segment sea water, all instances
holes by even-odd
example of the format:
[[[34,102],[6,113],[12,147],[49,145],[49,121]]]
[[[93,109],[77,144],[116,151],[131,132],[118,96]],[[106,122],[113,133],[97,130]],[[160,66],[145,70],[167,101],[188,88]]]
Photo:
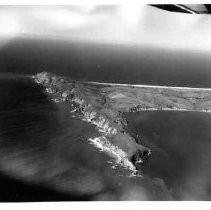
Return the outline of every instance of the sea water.
[[[128,114],[127,118],[132,130],[140,135],[144,145],[152,148],[152,155],[139,167],[144,177],[131,177],[125,170],[113,167],[112,159],[89,144],[87,140],[89,136],[98,135],[95,127],[76,119],[72,116],[66,103],[56,104],[46,96],[43,89],[32,81],[28,76],[35,74],[42,71],[46,71],[84,81],[88,81],[135,84],[161,85],[199,87],[211,87],[210,67],[211,62],[207,53],[195,52],[181,50],[170,50],[132,46],[110,45],[79,42],[68,42],[52,40],[30,39],[21,38],[12,40],[0,50],[0,131],[1,153],[0,157],[1,179],[8,183],[3,185],[7,190],[7,195],[2,189],[2,201],[63,200],[179,200],[209,200],[211,191],[209,178],[210,174],[210,133],[211,115],[206,113],[164,111],[150,111]]]

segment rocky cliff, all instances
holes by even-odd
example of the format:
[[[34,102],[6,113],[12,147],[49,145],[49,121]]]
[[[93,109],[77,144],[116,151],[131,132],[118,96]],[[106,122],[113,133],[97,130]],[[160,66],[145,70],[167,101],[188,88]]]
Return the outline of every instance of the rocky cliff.
[[[141,138],[137,135],[128,131],[127,126],[127,121],[124,116],[124,113],[147,110],[171,110],[196,111],[211,112],[211,90],[209,89],[166,87],[136,85],[111,84],[91,82],[83,82],[71,80],[70,78],[57,76],[47,72],[43,72],[33,76],[34,81],[44,87],[46,92],[52,100],[58,103],[68,103],[70,108],[71,115],[94,125],[95,125],[100,134],[99,136],[94,136],[88,139],[89,142],[115,159],[116,166],[120,166],[130,170],[135,174],[138,174],[137,165],[140,164],[151,153],[150,149],[141,144]]]

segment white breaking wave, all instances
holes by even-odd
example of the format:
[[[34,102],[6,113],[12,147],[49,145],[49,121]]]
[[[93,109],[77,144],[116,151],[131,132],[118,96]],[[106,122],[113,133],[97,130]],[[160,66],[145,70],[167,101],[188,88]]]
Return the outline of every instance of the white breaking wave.
[[[134,172],[137,172],[136,167],[129,161],[126,153],[118,147],[112,144],[107,140],[106,136],[103,135],[103,136],[92,138],[87,139],[94,145],[94,146],[107,153],[114,157],[116,160],[117,165],[122,165],[120,166],[125,167],[130,170]]]

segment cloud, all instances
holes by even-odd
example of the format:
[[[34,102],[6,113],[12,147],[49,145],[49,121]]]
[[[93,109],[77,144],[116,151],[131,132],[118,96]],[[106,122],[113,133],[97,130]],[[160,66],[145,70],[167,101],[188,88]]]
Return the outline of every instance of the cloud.
[[[90,7],[74,6],[2,6],[0,9],[0,17],[1,25],[0,36],[18,35],[22,34],[27,35],[52,36],[67,39],[74,39],[72,38],[87,40],[116,43],[140,45],[158,45],[158,46],[174,48],[187,48],[195,50],[211,50],[211,42],[209,37],[211,32],[210,23],[211,25],[211,17],[207,15],[196,15],[180,13],[175,13],[162,10],[145,5],[131,5],[130,7],[122,6],[99,6],[91,5]]]

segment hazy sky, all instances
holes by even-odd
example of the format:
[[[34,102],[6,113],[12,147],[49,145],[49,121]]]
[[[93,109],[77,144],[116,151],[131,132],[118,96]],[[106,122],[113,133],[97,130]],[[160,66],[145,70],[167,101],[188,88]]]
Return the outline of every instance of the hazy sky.
[[[211,51],[211,15],[197,15],[181,13],[175,13],[162,10],[149,6],[133,4],[122,6],[74,6],[0,6],[0,36],[4,39],[10,38],[21,34],[27,35],[56,36],[67,39],[86,39],[96,41],[130,44],[140,45],[144,44],[151,45],[160,45],[163,47],[172,47],[207,50]]]

